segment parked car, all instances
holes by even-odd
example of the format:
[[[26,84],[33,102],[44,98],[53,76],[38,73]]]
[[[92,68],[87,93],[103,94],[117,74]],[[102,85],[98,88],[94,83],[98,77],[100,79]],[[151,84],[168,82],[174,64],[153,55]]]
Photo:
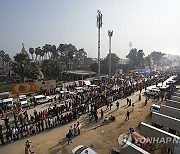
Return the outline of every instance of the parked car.
[[[27,107],[28,105],[27,96],[25,95],[20,95],[18,98],[19,102],[22,107]]]
[[[159,112],[160,110],[160,105],[153,104],[150,109],[151,114],[153,112]]]
[[[52,101],[52,98],[50,96],[40,95],[36,95],[38,96],[34,96],[34,99],[37,104],[48,103],[46,102]]]
[[[9,110],[10,108],[10,107],[14,105],[14,101],[13,98],[6,98],[8,99],[4,99],[0,102],[5,105],[6,105]]]
[[[80,145],[76,147],[72,150],[71,154],[98,154],[96,152],[89,147],[87,147],[83,145]]]

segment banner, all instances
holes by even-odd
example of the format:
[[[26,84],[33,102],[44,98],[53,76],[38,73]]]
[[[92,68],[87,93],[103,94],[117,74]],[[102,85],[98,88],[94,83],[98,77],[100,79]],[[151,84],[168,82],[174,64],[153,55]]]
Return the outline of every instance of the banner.
[[[47,90],[56,88],[56,81],[54,80],[49,80],[45,81],[41,81],[31,82],[13,83],[10,85],[11,89],[11,93],[14,94],[30,93],[32,92],[33,93],[37,92],[41,90]]]

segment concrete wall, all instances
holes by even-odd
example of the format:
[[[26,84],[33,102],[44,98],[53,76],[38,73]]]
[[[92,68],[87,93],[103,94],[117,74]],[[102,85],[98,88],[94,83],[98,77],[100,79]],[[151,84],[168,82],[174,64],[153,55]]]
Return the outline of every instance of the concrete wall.
[[[171,100],[166,100],[166,105],[169,106],[180,109],[180,102]]]
[[[132,143],[128,141],[126,141],[126,145],[129,145],[127,147],[123,148],[121,148],[121,152],[119,153],[124,154],[151,154],[149,153],[148,152],[144,150]]]
[[[168,116],[174,117],[175,118],[180,119],[180,109],[168,106],[164,105],[161,105],[160,109],[160,113],[163,114],[167,115]]]
[[[172,128],[170,129],[176,130],[180,135],[180,120],[166,115],[159,113],[153,112],[152,115],[152,122],[163,126],[167,128]]]
[[[166,146],[166,147],[171,149],[171,151],[174,151],[174,149],[176,145],[177,144],[173,143],[173,139],[180,140],[180,137],[177,136],[162,130],[152,126],[142,122],[140,124],[140,134],[146,137],[151,137],[149,138],[153,137],[158,138],[156,137],[162,138],[162,137],[166,139],[168,138],[172,140],[167,143],[161,143],[162,145]],[[173,154],[179,154],[177,153],[173,152],[175,153]]]

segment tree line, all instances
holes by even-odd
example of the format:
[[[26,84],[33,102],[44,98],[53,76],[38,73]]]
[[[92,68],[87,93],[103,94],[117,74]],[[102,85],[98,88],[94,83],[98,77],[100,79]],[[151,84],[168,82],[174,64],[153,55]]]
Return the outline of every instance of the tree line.
[[[92,58],[88,57],[86,52],[83,48],[77,49],[74,45],[70,44],[61,44],[58,46],[47,44],[46,43],[43,47],[29,48],[29,52],[30,56],[24,54],[18,53],[14,56],[14,60],[12,62],[12,70],[17,74],[23,79],[26,78],[34,80],[38,79],[42,73],[46,79],[52,79],[61,80],[62,73],[71,70],[85,70],[97,72],[98,67],[97,60]],[[139,68],[145,68],[145,55],[143,50],[138,50],[135,48],[133,48],[126,57],[129,59],[129,70]],[[101,66],[101,74],[108,74],[109,70],[109,53],[108,55],[100,60]],[[111,53],[112,74],[115,74],[119,68],[119,63],[120,59],[115,53]],[[154,63],[158,64],[160,60],[165,54],[160,52],[153,51],[149,56],[154,60]],[[7,54],[1,49],[0,54],[2,58],[4,63],[8,63],[11,59],[8,54]]]

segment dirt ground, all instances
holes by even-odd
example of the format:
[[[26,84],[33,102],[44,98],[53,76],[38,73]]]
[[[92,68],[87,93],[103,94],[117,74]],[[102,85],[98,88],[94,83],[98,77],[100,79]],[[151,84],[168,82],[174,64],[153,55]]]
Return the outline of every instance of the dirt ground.
[[[37,154],[69,154],[73,148],[79,145],[84,145],[92,147],[97,153],[102,154],[109,154],[112,148],[112,147],[119,148],[118,141],[117,141],[120,134],[128,132],[129,128],[132,127],[138,130],[138,124],[142,121],[151,124],[150,107],[154,102],[153,100],[149,100],[147,106],[144,106],[145,97],[143,95],[141,101],[137,101],[139,92],[137,92],[128,98],[132,98],[132,103],[135,102],[135,107],[133,112],[131,107],[127,107],[125,99],[119,100],[120,106],[119,110],[116,109],[115,101],[113,104],[112,110],[105,110],[105,116],[115,115],[116,119],[115,121],[99,127],[95,128],[97,126],[101,124],[103,120],[99,119],[98,123],[93,122],[91,125],[89,122],[87,115],[83,115],[76,121],[74,121],[66,125],[56,127],[56,128],[51,130],[47,130],[43,132],[29,137],[32,142],[32,150]],[[0,154],[23,154],[24,152],[25,143],[27,138],[25,138],[10,144],[0,147]],[[82,130],[81,134],[73,139],[73,143],[67,146],[67,141],[63,141],[71,125],[73,126],[79,120],[82,125]],[[125,116],[127,110],[131,111],[130,120],[125,120]],[[152,154],[162,153],[159,150]],[[155,103],[157,104],[163,103],[159,101]],[[103,110],[107,109],[103,106]],[[100,112],[100,108],[98,111]]]

